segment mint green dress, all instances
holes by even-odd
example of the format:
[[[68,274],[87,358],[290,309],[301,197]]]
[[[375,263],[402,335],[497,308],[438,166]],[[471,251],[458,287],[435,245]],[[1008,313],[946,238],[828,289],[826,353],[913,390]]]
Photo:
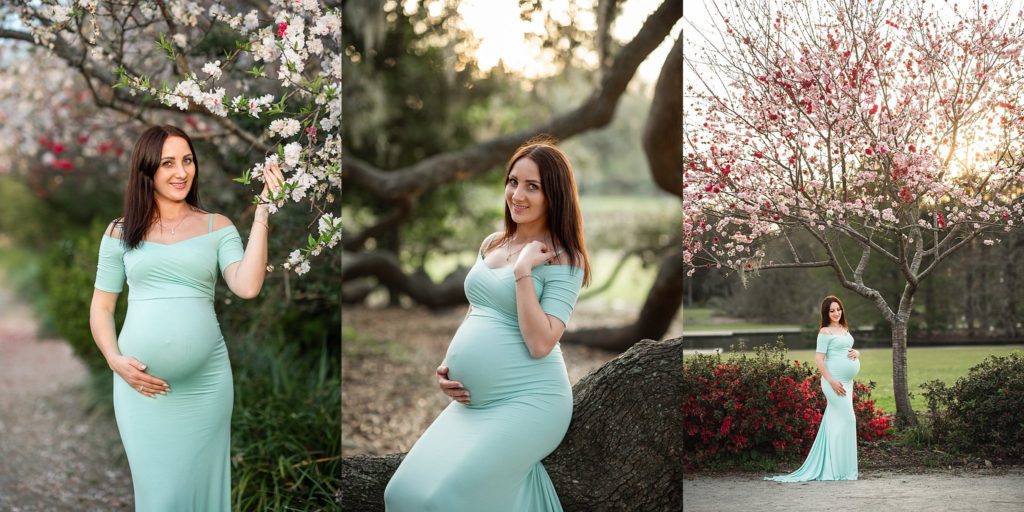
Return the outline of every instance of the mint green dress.
[[[833,378],[839,380],[846,391],[845,397],[837,395],[828,382],[821,378],[821,385],[827,404],[814,442],[802,466],[791,474],[764,478],[781,482],[798,482],[816,480],[858,480],[856,421],[853,405],[853,380],[860,368],[860,360],[849,360],[847,353],[853,347],[854,339],[849,333],[839,335],[833,334],[818,334],[816,352],[826,353],[825,364]]]
[[[572,392],[559,344],[545,357],[533,359],[521,335],[517,317],[514,275],[511,267],[489,268],[479,254],[463,285],[472,309],[450,342],[446,358],[450,378],[461,382],[470,393],[470,405],[452,401],[414,444],[386,487],[385,500],[387,512],[479,512],[562,511],[556,490],[540,461],[558,447],[568,428],[572,412]],[[533,284],[543,310],[567,324],[582,284],[582,269],[566,265],[541,265],[531,271]]]
[[[120,294],[126,279],[129,287],[127,315],[117,339],[120,354],[132,356],[148,366],[147,373],[168,382],[171,391],[150,399],[129,386],[121,377],[114,373],[113,398],[116,420],[131,470],[137,512],[230,511],[230,427],[233,399],[232,373],[225,344],[214,310],[214,294],[217,272],[242,259],[243,251],[240,237],[234,225],[213,231],[211,214],[207,233],[171,244],[143,241],[136,249],[125,252],[121,240],[105,235],[101,241],[95,289]]]

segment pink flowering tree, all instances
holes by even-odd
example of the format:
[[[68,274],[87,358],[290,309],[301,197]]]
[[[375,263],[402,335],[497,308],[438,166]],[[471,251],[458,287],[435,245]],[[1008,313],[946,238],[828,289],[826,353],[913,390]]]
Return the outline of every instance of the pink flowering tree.
[[[991,246],[1020,222],[1024,163],[1021,47],[1024,42],[1022,13],[972,3],[969,9],[926,2],[866,2],[785,0],[779,3],[739,4],[730,12],[725,5],[709,7],[717,35],[686,46],[684,146],[684,260],[690,276],[699,268],[732,269],[745,278],[771,268],[830,267],[840,285],[873,302],[892,329],[893,380],[898,420],[905,425],[918,422],[909,402],[907,379],[907,330],[916,290],[949,256],[977,238]],[[903,290],[896,299],[882,296],[880,283],[865,279],[865,267],[875,258],[897,269]],[[801,252],[789,239],[800,231],[816,241],[814,252]],[[789,248],[785,258],[769,258],[764,246],[770,241]]]
[[[0,15],[18,22],[0,25],[0,38],[28,43],[44,49],[78,74],[85,86],[81,92],[106,114],[105,128],[133,120],[151,124],[175,115],[198,137],[219,143],[226,153],[241,150],[255,155],[247,167],[240,170],[235,181],[254,187],[254,203],[265,165],[276,163],[286,174],[284,189],[269,205],[272,213],[288,202],[299,203],[310,210],[309,232],[301,246],[292,251],[282,266],[301,274],[310,269],[310,259],[336,247],[342,236],[337,202],[341,186],[341,8],[327,8],[317,0],[290,0],[222,2],[217,1],[165,0],[127,4],[111,0],[74,0],[70,2],[12,2],[0,8]],[[68,172],[73,164],[59,156],[67,140],[75,141],[84,154],[123,151],[124,144],[109,137],[89,137],[67,132],[68,126],[54,122],[37,137],[22,137],[30,141],[26,150],[43,152],[48,166]],[[107,128],[103,135],[118,134],[118,130]],[[26,98],[31,92],[17,91]]]

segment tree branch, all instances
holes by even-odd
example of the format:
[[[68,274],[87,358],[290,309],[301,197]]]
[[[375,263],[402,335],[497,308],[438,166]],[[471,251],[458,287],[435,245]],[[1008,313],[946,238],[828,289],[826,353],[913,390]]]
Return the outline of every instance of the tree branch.
[[[499,164],[522,143],[538,134],[548,134],[558,139],[565,139],[585,131],[606,125],[612,118],[617,103],[640,64],[670,32],[672,27],[681,16],[682,4],[677,0],[666,0],[646,21],[634,39],[622,48],[604,75],[598,88],[585,102],[572,111],[555,117],[546,122],[527,130],[489,140],[459,151],[444,153],[427,158],[411,166],[391,171],[383,171],[362,160],[346,155],[344,159],[343,171],[347,186],[354,186],[382,199],[392,199],[402,196],[415,196],[449,182],[469,179],[483,173]]]

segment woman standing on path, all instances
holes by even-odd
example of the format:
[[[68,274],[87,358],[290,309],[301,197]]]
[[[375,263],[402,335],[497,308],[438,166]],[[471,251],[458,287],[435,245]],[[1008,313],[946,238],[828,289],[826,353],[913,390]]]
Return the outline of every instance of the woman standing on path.
[[[562,511],[556,491],[540,461],[559,445],[569,426],[572,410],[572,392],[558,341],[564,331],[582,285],[589,281],[589,266],[576,187],[570,162],[558,148],[546,143],[528,143],[516,150],[507,167],[505,183],[505,231],[487,236],[464,283],[471,310],[455,334],[436,376],[443,391],[455,400],[434,421],[408,453],[385,490],[386,509],[391,512],[437,510],[453,511]]]
[[[215,315],[213,301],[218,267],[232,293],[242,298],[254,298],[261,289],[267,266],[268,209],[265,203],[257,207],[247,247],[243,252],[240,236],[229,218],[200,210],[197,158],[190,138],[181,130],[167,124],[146,129],[133,147],[123,217],[110,223],[102,239],[89,321],[94,339],[114,373],[113,402],[118,427],[131,469],[137,511],[230,511],[230,426],[233,398],[232,375],[225,343]],[[126,279],[129,286],[128,311],[119,335],[115,332],[114,307]],[[281,189],[282,176],[278,168],[267,168],[262,198]]]
[[[791,474],[764,478],[771,481],[794,482],[816,480],[856,480],[858,476],[857,453],[856,419],[853,407],[853,378],[860,370],[859,351],[852,349],[854,341],[850,333],[842,304],[837,297],[827,296],[821,304],[821,319],[816,351],[816,364],[821,374],[821,386],[827,400],[827,405],[813,445],[802,466]]]

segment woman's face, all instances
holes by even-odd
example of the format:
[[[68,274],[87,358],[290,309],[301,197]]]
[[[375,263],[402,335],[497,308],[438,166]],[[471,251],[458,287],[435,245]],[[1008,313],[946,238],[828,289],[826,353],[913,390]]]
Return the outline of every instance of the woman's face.
[[[830,320],[834,323],[839,323],[842,317],[843,313],[841,306],[838,302],[832,302],[829,306],[829,316]]]
[[[523,157],[516,161],[508,175],[505,190],[505,199],[513,220],[518,225],[538,223],[542,226],[546,225],[547,213],[547,200],[541,186],[541,181],[539,168],[533,160],[527,157]]]
[[[180,137],[167,137],[164,142],[159,165],[153,177],[154,191],[157,196],[170,201],[184,201],[191,188],[195,173],[194,157],[186,140]]]

